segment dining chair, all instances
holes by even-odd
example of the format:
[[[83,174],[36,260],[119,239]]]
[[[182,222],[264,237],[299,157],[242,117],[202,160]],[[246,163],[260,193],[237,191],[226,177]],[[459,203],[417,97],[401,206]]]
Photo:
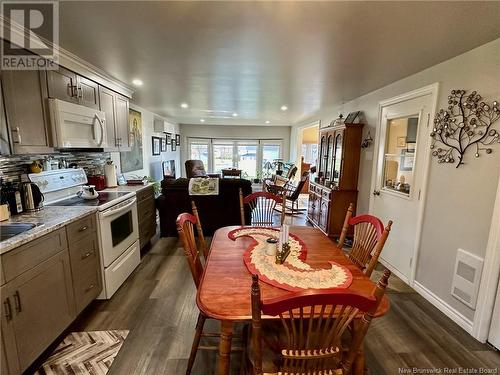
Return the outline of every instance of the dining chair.
[[[274,224],[275,209],[277,204],[284,202],[284,196],[268,193],[270,192],[254,192],[245,197],[243,197],[242,189],[240,187],[239,191],[240,209],[241,225],[246,226],[245,217],[245,205],[248,205],[251,211],[251,226],[273,226]],[[280,218],[279,226],[283,224],[285,216],[284,210],[281,211]]]
[[[200,257],[200,253],[197,247],[194,232],[194,226],[197,226],[198,221],[196,216],[186,213],[181,213],[177,218],[176,222],[178,233],[183,245],[185,255],[189,265],[193,280],[197,289],[200,284],[203,271],[203,266]],[[203,330],[207,317],[200,311],[198,315],[195,333],[189,358],[186,371],[186,375],[190,374],[195,360],[198,349],[213,350],[218,350],[218,346],[200,346],[201,337],[219,337],[221,333],[205,333]],[[235,348],[231,351],[241,351],[241,348]]]
[[[377,263],[392,226],[393,223],[390,219],[385,229],[382,222],[377,217],[370,215],[361,215],[353,217],[354,204],[352,202],[348,208],[341,233],[338,242],[338,247],[342,249],[350,226],[354,226],[354,233],[352,246],[347,255],[351,261],[355,264],[368,276],[370,276]]]
[[[200,248],[203,254],[205,260],[205,262],[208,256],[208,250],[203,233],[203,232],[199,215],[196,205],[194,201],[191,201],[192,212],[196,219],[196,226],[199,245]]]
[[[247,350],[248,358],[246,362],[251,374],[299,374],[303,375],[324,374],[350,374],[355,359],[362,347],[364,339],[372,319],[381,301],[386,289],[390,272],[386,269],[374,289],[371,297],[366,297],[348,289],[336,289],[327,291],[315,290],[305,290],[282,297],[266,300],[262,300],[257,274],[252,276],[251,296],[252,314],[250,340]],[[355,334],[351,336],[351,343],[344,349],[342,335],[356,318],[358,322]],[[267,322],[262,320],[262,315],[278,317],[281,322],[281,327],[273,332],[267,328]]]

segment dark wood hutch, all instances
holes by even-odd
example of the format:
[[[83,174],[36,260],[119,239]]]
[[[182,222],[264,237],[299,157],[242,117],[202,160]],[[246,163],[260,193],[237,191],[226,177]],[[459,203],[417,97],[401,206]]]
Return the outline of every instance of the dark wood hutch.
[[[363,124],[352,124],[346,123],[320,129],[319,136],[319,148],[317,168],[317,172],[309,186],[309,200],[307,218],[311,223],[329,236],[338,237],[341,232],[346,212],[350,203],[356,204],[358,192],[357,188]]]

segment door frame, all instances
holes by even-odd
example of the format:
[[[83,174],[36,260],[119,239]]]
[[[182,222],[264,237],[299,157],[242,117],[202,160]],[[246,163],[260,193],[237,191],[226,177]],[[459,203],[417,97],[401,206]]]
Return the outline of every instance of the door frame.
[[[486,342],[489,336],[489,331],[496,299],[498,284],[500,281],[500,247],[500,177],[499,177],[494,207],[486,251],[483,264],[484,264],[473,322],[471,335],[482,343]]]
[[[427,130],[427,136],[422,139],[418,139],[420,152],[424,153],[423,158],[422,169],[422,179],[420,191],[417,197],[419,201],[417,217],[417,223],[415,241],[413,249],[411,269],[409,278],[403,275],[381,259],[379,261],[412,287],[414,284],[422,233],[423,222],[429,175],[431,158],[430,143],[431,145],[430,128],[430,124],[433,123],[438,103],[439,83],[437,82],[418,89],[410,91],[388,99],[379,102],[378,111],[378,128],[376,132],[374,144],[375,148],[371,180],[371,191],[376,190],[378,170],[377,172],[380,150],[381,150],[380,139],[383,119],[382,115],[384,107],[390,106],[431,94],[429,115],[426,126]],[[369,203],[369,212],[373,214],[375,196],[371,193]],[[416,113],[421,113],[420,109]],[[395,223],[396,228],[398,223]]]

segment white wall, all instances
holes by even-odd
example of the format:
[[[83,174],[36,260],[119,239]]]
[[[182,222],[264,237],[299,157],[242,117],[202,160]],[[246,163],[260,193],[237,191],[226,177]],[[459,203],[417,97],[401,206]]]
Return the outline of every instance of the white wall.
[[[165,137],[165,134],[155,132],[153,126],[154,118],[163,118],[166,122],[165,131],[175,134],[175,133],[179,134],[179,125],[171,121],[153,113],[132,103],[131,102],[130,108],[141,113],[143,138],[143,169],[126,173],[125,172],[125,177],[130,177],[136,175],[140,177],[147,176],[151,176],[151,163],[169,160],[175,160],[177,177],[180,177],[180,151],[178,146],[177,150],[172,152],[170,145],[167,145],[167,152],[161,152],[159,156],[152,156],[152,136]],[[117,168],[118,173],[121,173],[120,162],[120,152],[114,152],[110,154]]]
[[[451,296],[450,291],[456,252],[459,247],[483,258],[486,248],[489,228],[491,223],[496,186],[500,172],[500,144],[495,144],[491,155],[482,154],[477,160],[474,156],[474,150],[470,150],[466,157],[466,164],[457,169],[452,165],[437,164],[435,160],[431,162],[420,252],[417,267],[416,280],[466,319],[473,320],[474,311]],[[298,151],[298,146],[295,141],[297,130],[300,126],[315,120],[322,120],[322,124],[329,124],[332,119],[336,118],[342,108],[344,115],[351,111],[362,110],[367,121],[363,131],[365,135],[370,129],[373,139],[378,125],[378,102],[439,81],[438,108],[447,108],[447,97],[452,89],[477,90],[487,101],[500,100],[500,38],[475,49],[349,102],[341,106],[334,106],[321,112],[292,128],[291,145],[292,158]],[[373,146],[362,151],[359,181],[358,212],[368,212],[373,165]],[[397,223],[395,223],[390,236],[397,236]],[[500,119],[494,127],[500,130]]]
[[[181,144],[181,149],[182,175],[185,175],[184,167],[184,163],[189,157],[187,147],[187,138],[193,137],[212,138],[236,138],[259,139],[283,139],[283,159],[288,162],[290,154],[290,136],[291,126],[238,126],[216,125],[180,124]]]

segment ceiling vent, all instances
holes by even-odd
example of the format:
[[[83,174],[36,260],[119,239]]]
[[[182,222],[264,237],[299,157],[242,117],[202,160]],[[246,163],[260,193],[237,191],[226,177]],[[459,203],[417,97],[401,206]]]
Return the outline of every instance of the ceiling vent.
[[[456,259],[453,278],[452,282],[451,293],[454,297],[473,309],[475,309],[483,264],[483,259],[462,249],[458,249]]]

